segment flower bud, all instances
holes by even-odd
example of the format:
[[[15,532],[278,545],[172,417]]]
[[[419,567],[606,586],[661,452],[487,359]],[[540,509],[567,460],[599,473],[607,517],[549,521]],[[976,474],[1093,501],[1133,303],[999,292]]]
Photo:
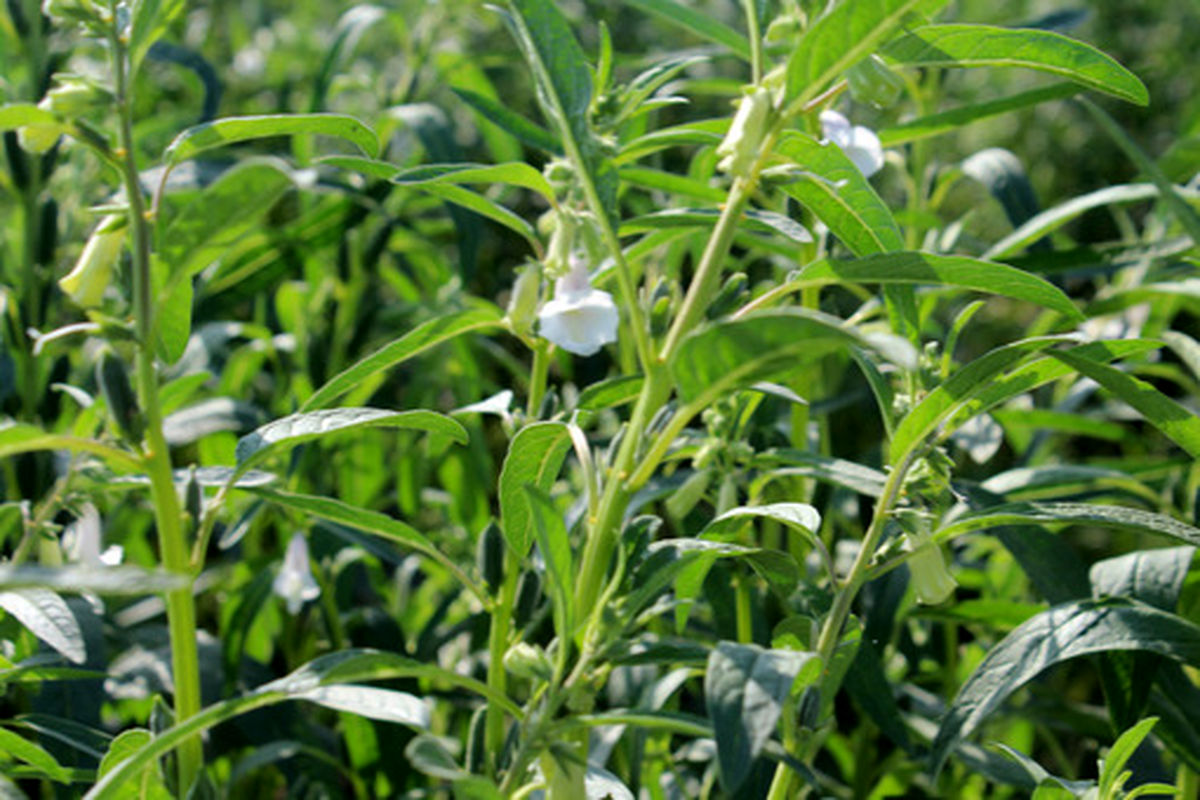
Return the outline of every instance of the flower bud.
[[[58,85],[49,91],[40,103],[38,107],[62,117],[73,118],[111,99],[107,92],[87,80],[74,76],[57,76]]]
[[[121,437],[133,445],[140,443],[144,432],[144,423],[136,396],[133,391],[124,364],[118,356],[109,350],[105,350],[97,364],[96,377],[110,414],[115,422]]]
[[[499,526],[491,520],[480,535],[477,547],[477,559],[480,572],[485,582],[493,592],[498,591],[503,580],[506,544]]]
[[[736,114],[725,138],[715,151],[723,158],[717,165],[719,169],[735,177],[745,177],[760,154],[761,146],[769,125],[772,109],[771,91],[761,86],[756,86],[747,94],[742,97]]]
[[[575,240],[576,220],[572,215],[565,213],[558,213],[552,230],[544,259],[544,264],[547,277],[554,279],[560,278],[569,273]]]
[[[507,652],[504,657],[504,668],[515,677],[548,681],[553,676],[553,669],[549,659],[541,648],[525,642],[516,642]]]
[[[73,270],[59,280],[59,286],[79,307],[94,308],[100,305],[105,290],[112,281],[114,267],[120,255],[126,231],[124,224],[114,228],[121,219],[117,216],[110,216],[103,219],[86,244]]]
[[[536,318],[541,284],[541,270],[537,264],[528,264],[519,270],[514,281],[507,312],[507,319],[513,331],[519,335],[526,335],[532,332],[534,322]]]
[[[312,600],[319,596],[320,589],[312,574],[309,559],[309,552],[304,534],[296,533],[292,537],[287,548],[282,566],[273,583],[273,590],[275,594],[285,600],[289,614],[296,615],[305,602]]]

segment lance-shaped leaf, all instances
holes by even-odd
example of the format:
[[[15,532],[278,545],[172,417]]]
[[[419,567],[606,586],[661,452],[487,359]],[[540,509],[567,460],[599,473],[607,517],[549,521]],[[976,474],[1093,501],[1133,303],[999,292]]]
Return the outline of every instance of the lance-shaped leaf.
[[[750,59],[750,46],[744,36],[713,17],[684,3],[673,0],[626,0],[626,3],[655,16],[667,23],[688,31],[700,38],[723,46],[744,59]]]
[[[569,536],[562,515],[547,494],[531,484],[526,484],[523,488],[534,525],[535,536],[546,570],[547,584],[551,597],[556,633],[559,639],[560,653],[565,653],[573,633],[575,622],[574,595],[574,574]]]
[[[1075,657],[1113,650],[1130,650],[1150,652],[1189,664],[1200,664],[1200,627],[1173,614],[1127,599],[1073,601],[1052,608],[1025,622],[991,649],[958,693],[944,717],[931,749],[931,766],[937,772],[951,752],[1016,690],[1048,667]]]
[[[696,228],[711,229],[721,214],[720,209],[692,208],[678,208],[658,211],[625,220],[621,225],[619,233],[623,236],[653,230],[668,228]],[[780,234],[795,242],[802,243],[813,242],[812,236],[803,225],[782,214],[750,209],[745,212],[739,223],[740,228],[747,231]]]
[[[452,91],[484,118],[526,144],[552,154],[561,154],[561,144],[550,132],[496,100],[479,93],[458,87],[451,87]]]
[[[556,204],[555,192],[540,171],[522,162],[492,165],[461,163],[424,165],[397,171],[390,179],[398,185],[418,185],[436,183],[482,183],[511,185],[531,190],[539,194],[552,205]]]
[[[881,339],[869,337],[832,316],[806,309],[789,308],[754,313],[737,319],[720,321],[698,329],[683,339],[670,365],[682,399],[689,404],[707,403],[734,389],[770,378],[781,372],[793,372],[798,365],[848,347],[858,347],[881,352],[888,359],[907,366],[915,364],[915,354],[906,343],[894,338]]]
[[[355,714],[371,719],[408,725],[422,729],[428,727],[431,715],[430,703],[406,692],[367,686],[349,685],[325,685],[296,695],[297,698],[339,711]]]
[[[0,608],[16,619],[39,639],[74,663],[81,664],[86,660],[86,650],[83,634],[73,613],[63,598],[49,589],[38,587],[20,589],[0,592]]]
[[[1083,316],[1067,295],[1050,283],[1030,273],[997,263],[959,256],[946,256],[917,252],[900,252],[875,255],[852,260],[821,259],[809,264],[792,274],[789,281],[799,287],[837,283],[921,284],[962,288],[1030,302],[1055,311],[1074,321],[1083,321]]]
[[[750,773],[754,762],[774,733],[784,705],[796,683],[814,679],[820,670],[820,660],[812,653],[781,650],[766,650],[757,646],[726,642],[720,642],[710,655],[705,676],[705,698],[716,739],[718,760],[722,782],[727,792],[732,795]]]
[[[301,411],[310,411],[328,404],[360,384],[380,373],[439,344],[468,332],[493,329],[501,326],[501,314],[495,308],[478,308],[441,316],[424,323],[400,338],[372,353],[332,378],[315,392],[301,407]]]
[[[69,593],[86,593],[117,596],[150,594],[177,590],[187,585],[188,579],[182,575],[130,565],[95,567],[79,564],[73,564],[57,567],[23,564],[18,566],[0,565],[0,589],[27,589],[40,588]]]
[[[66,450],[73,453],[84,452],[98,456],[107,462],[110,467],[133,471],[143,468],[141,460],[133,454],[98,441],[59,434],[50,433],[32,425],[18,424],[0,425],[0,458],[5,458],[22,453],[46,450]]]
[[[170,166],[194,157],[203,151],[239,142],[271,137],[310,134],[337,137],[351,142],[369,156],[374,157],[378,151],[378,140],[374,131],[355,118],[338,114],[293,114],[228,117],[188,128],[174,139],[164,153],[164,161]]]
[[[1080,524],[1146,533],[1167,538],[1181,543],[1200,546],[1200,529],[1165,515],[1128,507],[1082,503],[1040,503],[1032,502],[999,505],[959,518],[939,529],[934,535],[935,540],[941,541],[973,531],[1008,525],[1067,525]]]
[[[1058,83],[1018,93],[998,99],[963,106],[901,123],[878,131],[878,135],[882,146],[886,148],[955,131],[971,123],[1045,102],[1072,96],[1080,91],[1078,86],[1070,83]]]
[[[812,211],[857,256],[903,249],[904,240],[890,210],[874,190],[865,176],[836,144],[819,142],[806,134],[791,133],[780,142],[777,152],[793,161],[798,168],[793,180],[780,184],[783,190]]]
[[[0,728],[0,752],[4,752],[9,759],[23,762],[36,770],[40,777],[62,783],[68,783],[70,779],[68,772],[49,752],[34,742],[4,728]],[[15,798],[24,796],[14,792],[10,797]]]
[[[267,423],[239,440],[235,451],[239,469],[243,470],[272,452],[334,433],[359,428],[391,428],[417,430],[443,435],[459,443],[466,443],[468,437],[465,429],[455,419],[428,410],[395,411],[373,408],[335,408],[295,414]]]
[[[1050,31],[1005,28],[979,25],[955,24],[920,27],[888,44],[882,51],[889,59],[912,66],[973,67],[1022,67],[1046,72],[1139,105],[1147,105],[1149,98],[1146,88],[1138,78],[1110,57],[1087,44]]]
[[[571,445],[571,439],[566,425],[554,421],[528,425],[520,430],[511,442],[499,477],[499,498],[501,513],[501,526],[509,547],[518,558],[525,558],[535,538],[535,530],[525,486],[530,485],[543,492],[548,492],[557,477]]]
[[[705,527],[703,534],[717,534],[735,531],[748,521],[758,519],[765,519],[777,522],[798,533],[811,544],[815,542],[821,523],[820,513],[812,506],[804,503],[782,502],[758,506],[741,506],[727,511],[714,519]]]
[[[1186,408],[1145,382],[1133,377],[1118,369],[1070,351],[1062,351],[1051,354],[1087,377],[1093,379],[1114,395],[1139,411],[1148,421],[1192,456],[1200,458],[1200,419]]]

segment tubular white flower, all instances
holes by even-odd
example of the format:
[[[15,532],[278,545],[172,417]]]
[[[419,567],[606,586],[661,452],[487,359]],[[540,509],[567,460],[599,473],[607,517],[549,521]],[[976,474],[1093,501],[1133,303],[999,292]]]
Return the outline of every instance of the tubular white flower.
[[[556,282],[554,298],[543,305],[538,314],[540,335],[567,351],[580,356],[590,356],[598,352],[603,345],[617,340],[619,313],[611,294],[591,287],[585,259],[573,256],[570,272]]]
[[[293,534],[286,551],[283,564],[273,583],[273,592],[284,599],[290,614],[297,614],[304,603],[314,599],[320,594],[320,589],[311,572],[307,542],[302,534]]]
[[[71,560],[89,567],[115,566],[121,563],[123,556],[123,547],[114,544],[101,552],[102,536],[101,519],[96,508],[89,503],[83,507],[81,516],[69,525],[64,532],[64,548]]]
[[[821,113],[819,118],[824,138],[836,144],[868,179],[883,167],[884,157],[880,140],[874,132],[864,126],[852,125],[846,117],[834,110],[826,110]]]
[[[112,283],[114,270],[122,249],[126,232],[126,225],[111,229],[120,219],[114,216],[104,218],[88,240],[74,268],[58,282],[61,289],[81,308],[94,308],[100,305],[106,288]]]

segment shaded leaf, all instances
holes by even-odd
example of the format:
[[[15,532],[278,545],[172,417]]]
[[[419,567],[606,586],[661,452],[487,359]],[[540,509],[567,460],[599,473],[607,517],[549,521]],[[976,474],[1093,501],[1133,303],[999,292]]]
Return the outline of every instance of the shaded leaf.
[[[499,477],[499,500],[501,512],[501,526],[509,547],[518,558],[523,559],[532,545],[535,537],[535,531],[525,487],[529,485],[547,493],[557,477],[571,445],[571,441],[567,426],[556,422],[543,422],[528,425],[520,430],[510,443]]]
[[[290,114],[230,117],[216,120],[186,129],[171,142],[164,153],[164,161],[169,165],[177,164],[207,150],[239,142],[278,136],[313,134],[342,138],[352,143],[369,156],[374,157],[378,151],[378,141],[375,133],[355,118],[343,115],[318,113],[314,114]]]
[[[72,662],[78,664],[84,663],[87,657],[83,634],[78,622],[65,600],[53,591],[39,586],[0,592],[0,608],[10,614],[38,638]]]

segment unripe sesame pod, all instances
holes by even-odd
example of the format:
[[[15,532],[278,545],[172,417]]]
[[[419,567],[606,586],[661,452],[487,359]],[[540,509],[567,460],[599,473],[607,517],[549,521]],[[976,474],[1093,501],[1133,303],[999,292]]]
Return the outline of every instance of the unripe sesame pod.
[[[504,668],[515,677],[536,680],[549,681],[553,675],[553,668],[549,659],[541,648],[525,642],[516,642],[506,653],[504,657]]]
[[[726,136],[717,149],[717,154],[723,157],[717,165],[719,169],[735,177],[747,177],[753,163],[758,159],[762,143],[770,123],[773,103],[770,90],[762,86],[754,86],[742,99]]]
[[[748,278],[745,273],[737,272],[729,276],[712,302],[706,312],[709,319],[717,319],[733,311],[738,304],[748,283]]]
[[[469,725],[464,766],[469,773],[477,775],[484,774],[486,770],[486,732],[487,706],[479,706],[472,715]]]
[[[144,430],[144,425],[140,409],[123,363],[112,351],[106,350],[101,356],[96,373],[98,383],[108,408],[122,438],[132,445],[136,445],[141,442]]]
[[[92,308],[99,306],[106,288],[113,282],[114,268],[120,256],[127,227],[119,225],[120,219],[117,215],[104,218],[88,240],[73,270],[59,280],[59,286],[79,307]]]
[[[494,521],[490,521],[480,535],[477,544],[477,561],[481,576],[490,589],[495,593],[500,587],[504,578],[504,563],[506,544],[500,528]]]
[[[203,498],[202,489],[196,477],[196,469],[193,465],[189,470],[188,479],[184,488],[184,508],[188,516],[193,531],[201,517],[203,509]]]
[[[522,573],[517,586],[516,598],[513,609],[513,616],[514,626],[519,629],[527,625],[532,618],[541,597],[541,580],[539,574],[531,570]]]

